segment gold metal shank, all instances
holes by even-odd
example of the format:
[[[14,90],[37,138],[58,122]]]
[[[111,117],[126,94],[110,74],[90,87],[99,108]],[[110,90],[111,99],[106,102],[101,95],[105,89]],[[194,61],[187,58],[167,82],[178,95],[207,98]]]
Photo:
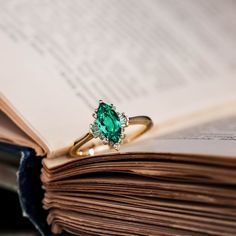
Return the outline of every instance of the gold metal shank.
[[[98,153],[94,153],[94,150],[96,150],[96,146],[93,144],[89,146],[88,144],[90,140],[94,139],[93,135],[89,132],[82,137],[74,142],[73,146],[69,149],[69,154],[71,157],[86,156],[90,156]],[[153,126],[153,122],[152,121],[149,117],[145,116],[137,116],[129,118],[129,125],[127,126],[134,125],[142,125],[141,127],[130,135],[125,137],[126,138],[122,140],[122,144],[128,143],[137,138],[146,132]],[[87,145],[86,149],[81,148],[84,146]],[[92,154],[91,150],[93,150]]]

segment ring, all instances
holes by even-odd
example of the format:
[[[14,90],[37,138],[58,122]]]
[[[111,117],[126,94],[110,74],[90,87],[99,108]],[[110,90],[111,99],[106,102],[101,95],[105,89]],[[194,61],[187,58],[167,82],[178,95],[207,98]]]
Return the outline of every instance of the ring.
[[[117,112],[114,105],[105,103],[100,99],[98,107],[93,114],[95,121],[90,125],[90,129],[88,133],[83,136],[79,139],[75,141],[71,148],[69,150],[69,155],[73,157],[84,156],[90,156],[95,154],[96,149],[98,149],[101,145],[89,144],[92,139],[100,138],[103,144],[108,144],[110,148],[113,148],[118,151],[121,144],[128,143],[133,140],[140,136],[150,129],[154,125],[150,117],[144,116],[137,116],[128,118],[124,113]],[[138,129],[132,132],[129,136],[124,133],[126,127],[127,127],[132,125],[142,125]]]

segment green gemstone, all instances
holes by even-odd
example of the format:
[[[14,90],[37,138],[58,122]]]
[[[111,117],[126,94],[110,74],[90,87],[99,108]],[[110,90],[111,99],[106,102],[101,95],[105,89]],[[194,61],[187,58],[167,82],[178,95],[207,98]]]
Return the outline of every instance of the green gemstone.
[[[115,144],[119,142],[121,134],[121,124],[120,119],[118,115],[112,106],[102,102],[99,106],[97,112],[96,111],[97,117],[95,122],[97,125],[101,136],[107,138],[109,142]]]

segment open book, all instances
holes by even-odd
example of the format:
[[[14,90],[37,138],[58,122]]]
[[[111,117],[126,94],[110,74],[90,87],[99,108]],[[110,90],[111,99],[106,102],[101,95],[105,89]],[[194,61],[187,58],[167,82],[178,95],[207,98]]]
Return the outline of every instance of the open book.
[[[1,1],[0,12],[0,72],[1,90],[0,141],[29,147],[35,150],[38,157],[43,156],[41,178],[45,193],[42,205],[48,212],[47,220],[53,233],[68,232],[78,235],[198,235],[206,234],[219,235],[235,235],[236,231],[236,81],[236,63],[235,45],[236,40],[235,13],[236,7],[234,1],[101,1],[59,1],[38,3],[27,1]],[[84,158],[70,158],[67,153],[73,142],[89,131],[89,124],[93,121],[92,114],[100,99],[112,104],[130,117],[138,115],[146,115],[151,117],[154,123],[152,130],[136,141],[121,147],[120,151],[103,152]]]

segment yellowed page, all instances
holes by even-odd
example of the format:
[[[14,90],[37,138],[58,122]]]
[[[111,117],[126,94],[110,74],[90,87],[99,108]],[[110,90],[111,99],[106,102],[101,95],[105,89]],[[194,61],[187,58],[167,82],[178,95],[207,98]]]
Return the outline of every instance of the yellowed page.
[[[7,143],[19,145],[27,147],[29,147],[35,150],[38,155],[42,156],[46,154],[42,148],[24,132],[15,124],[2,112],[0,110],[0,140]]]
[[[140,152],[168,153],[174,155],[178,154],[193,155],[204,155],[210,157],[210,156],[217,157],[227,157],[236,158],[236,113],[227,116],[200,124],[196,125],[192,127],[181,130],[164,135],[159,136],[155,136],[142,142],[139,142],[134,145],[127,146],[122,149],[123,152],[133,152],[131,151]]]
[[[96,155],[126,154],[129,153],[144,153],[144,155],[150,155],[147,153],[163,154],[168,154],[170,158],[173,157],[182,157],[186,155],[192,158],[197,155],[197,158],[206,158],[206,160],[222,160],[223,157],[224,161],[226,156],[229,161],[232,158],[236,158],[236,109],[231,110],[232,106],[224,108],[221,114],[218,118],[213,119],[215,111],[210,112],[203,117],[189,118],[194,125],[186,128],[175,126],[173,126],[172,132],[160,129],[158,133],[153,133],[153,136],[144,140],[137,140],[131,144],[122,145],[119,153],[114,150],[105,150],[101,153],[97,152]],[[45,159],[43,162],[48,169],[52,169],[77,160],[64,155],[57,158]],[[77,157],[77,159],[86,158],[93,158],[94,156],[88,157]]]
[[[216,107],[228,102],[235,101],[235,91],[236,85],[235,74],[235,50],[236,34],[234,25],[235,19],[235,4],[230,1],[225,2],[221,1],[146,1],[67,1],[45,2],[41,4],[27,0],[23,2],[10,0],[1,2],[0,11],[0,57],[1,105],[8,114],[35,140],[52,156],[60,150],[65,150],[79,137],[88,131],[89,124],[92,120],[91,114],[96,107],[99,99],[114,103],[120,111],[125,111],[128,116],[139,115],[150,115],[159,126],[190,114]]]

